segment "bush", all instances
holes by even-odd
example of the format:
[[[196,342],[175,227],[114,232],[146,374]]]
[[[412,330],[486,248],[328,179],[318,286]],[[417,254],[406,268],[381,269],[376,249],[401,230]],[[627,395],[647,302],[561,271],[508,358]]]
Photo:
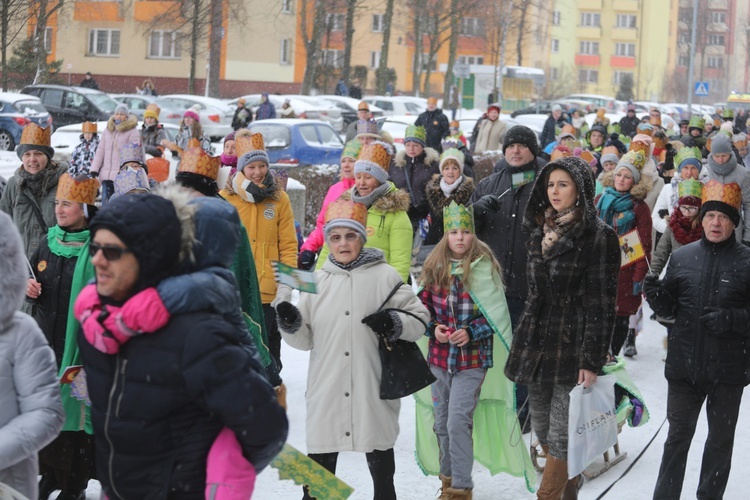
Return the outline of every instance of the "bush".
[[[339,180],[339,165],[315,165],[286,170],[290,177],[305,185],[306,189],[305,212],[305,227],[302,228],[305,235],[309,235],[311,231],[315,229],[316,221],[324,199],[330,187]]]
[[[498,151],[488,151],[474,156],[474,165],[473,167],[475,186],[478,182],[492,174],[495,164],[502,158],[502,154]]]

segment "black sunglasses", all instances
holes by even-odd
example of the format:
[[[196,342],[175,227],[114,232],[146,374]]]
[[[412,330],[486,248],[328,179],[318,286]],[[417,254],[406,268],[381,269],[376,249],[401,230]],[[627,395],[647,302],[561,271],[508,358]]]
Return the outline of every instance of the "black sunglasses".
[[[89,253],[90,257],[93,257],[101,250],[105,259],[108,261],[115,261],[120,259],[123,254],[132,252],[130,249],[113,246],[105,246],[101,245],[91,242],[89,245]]]

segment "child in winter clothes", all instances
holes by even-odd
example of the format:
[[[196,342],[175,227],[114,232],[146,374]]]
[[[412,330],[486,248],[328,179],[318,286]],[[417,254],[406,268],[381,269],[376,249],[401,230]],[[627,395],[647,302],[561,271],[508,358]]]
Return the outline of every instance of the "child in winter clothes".
[[[472,210],[453,202],[443,210],[445,234],[424,264],[420,299],[430,312],[428,362],[436,379],[431,388],[434,428],[439,450],[439,472],[443,495],[455,499],[470,499],[473,486],[471,472],[474,459],[473,430],[478,433],[477,442],[495,441],[492,456],[483,457],[498,465],[498,460],[508,462],[496,467],[487,465],[492,470],[502,470],[518,475],[525,474],[524,466],[529,462],[523,453],[511,458],[512,448],[496,441],[498,436],[507,438],[518,422],[514,409],[514,385],[502,374],[511,337],[511,325],[503,288],[500,265],[487,245],[474,236]],[[485,380],[493,386],[493,405],[478,405]],[[417,458],[429,471],[429,460],[424,449],[418,443]],[[426,426],[427,421],[420,421],[420,410],[418,405],[418,429]],[[484,429],[481,422],[493,422],[494,430]],[[477,423],[481,426],[474,429],[474,411],[479,409]]]
[[[99,136],[97,132],[97,123],[87,122],[82,123],[82,133],[80,137],[80,144],[77,145],[71,155],[68,169],[68,173],[74,178],[80,175],[88,175],[92,163],[99,143]]]

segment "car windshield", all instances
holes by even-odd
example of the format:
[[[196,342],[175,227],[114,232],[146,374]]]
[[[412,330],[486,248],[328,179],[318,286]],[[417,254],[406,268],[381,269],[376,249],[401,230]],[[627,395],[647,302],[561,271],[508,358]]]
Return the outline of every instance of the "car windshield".
[[[288,147],[291,143],[291,134],[289,129],[283,125],[252,124],[250,128],[254,133],[261,133],[263,136],[266,148],[271,149],[282,149]]]
[[[343,146],[341,139],[334,131],[334,130],[327,126],[319,125],[316,127],[321,138],[324,147],[339,147]]]
[[[114,113],[115,109],[119,103],[108,96],[103,94],[87,94],[90,101],[98,108],[106,113]]]
[[[12,104],[14,109],[25,116],[32,117],[44,115],[48,113],[47,111],[41,103],[37,101],[19,101]]]

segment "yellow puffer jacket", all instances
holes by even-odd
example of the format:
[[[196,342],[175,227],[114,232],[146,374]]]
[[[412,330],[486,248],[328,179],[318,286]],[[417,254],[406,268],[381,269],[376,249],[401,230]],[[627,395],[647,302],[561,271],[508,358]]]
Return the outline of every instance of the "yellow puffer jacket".
[[[297,241],[291,204],[287,194],[281,190],[277,190],[274,197],[258,202],[249,202],[244,200],[230,189],[221,190],[221,196],[235,207],[244,226],[245,226],[255,262],[258,277],[262,303],[269,304],[274,300],[277,292],[277,284],[275,280],[271,261],[279,261],[289,266],[296,267],[297,255]]]

